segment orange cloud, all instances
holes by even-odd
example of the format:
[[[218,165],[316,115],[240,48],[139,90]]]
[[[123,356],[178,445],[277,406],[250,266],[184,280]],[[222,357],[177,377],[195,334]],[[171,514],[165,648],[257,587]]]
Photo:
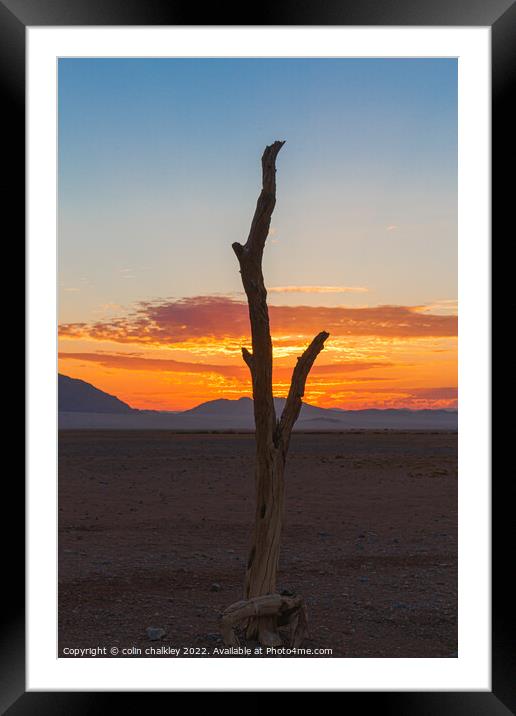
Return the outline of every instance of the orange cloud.
[[[108,368],[112,368],[141,371],[158,371],[164,373],[213,373],[228,378],[236,378],[248,382],[249,374],[247,366],[242,362],[238,365],[218,365],[200,362],[196,363],[171,359],[154,358],[120,353],[68,352],[63,351],[58,354],[59,360],[64,361],[69,360],[89,362]],[[320,365],[314,365],[311,372],[312,376],[348,374],[380,367],[387,367],[393,364],[386,362],[362,361],[351,361]],[[279,380],[290,378],[292,371],[292,367],[282,366],[275,366],[275,378]],[[381,378],[365,377],[358,380],[378,380]]]
[[[172,346],[186,343],[195,339],[231,339],[249,341],[249,324],[247,303],[227,297],[211,296],[202,296],[174,300],[151,302],[141,302],[134,313],[125,316],[97,322],[62,324],[59,331],[62,337],[90,339],[123,343]],[[457,335],[457,315],[438,315],[423,311],[423,307],[385,306],[354,308],[346,307],[274,306],[269,307],[272,337],[291,336],[297,339],[304,337],[310,338],[321,330],[328,330],[333,337],[372,336],[393,338],[446,337]]]
[[[59,352],[58,356],[60,360],[76,360],[93,362],[105,367],[132,370],[189,373],[213,373],[228,377],[243,377],[247,370],[246,366],[224,365],[218,365],[181,361],[170,359],[157,359],[147,357],[119,354],[69,352]]]
[[[320,406],[356,409],[369,407],[386,408],[454,408],[457,404],[456,386],[457,376],[457,319],[451,301],[439,301],[431,306],[379,306],[367,308],[294,306],[269,306],[274,348],[273,388],[277,396],[287,395],[295,361],[317,332],[328,329],[331,337],[310,373],[304,400]],[[213,398],[251,396],[251,376],[239,353],[242,345],[250,346],[248,306],[242,299],[222,295],[151,301],[138,304],[133,312],[87,322],[60,325],[60,364],[68,374],[83,379],[139,408],[182,410]]]
[[[457,387],[429,387],[431,388],[387,386],[377,388],[373,386],[362,387],[355,389],[352,385],[337,387],[327,392],[324,402],[325,407],[340,407],[344,405],[350,409],[358,409],[375,408],[386,409],[390,408],[399,409],[458,409]]]
[[[331,286],[309,285],[298,286],[292,285],[288,286],[271,287],[267,289],[267,293],[328,293],[332,294],[337,293],[361,293],[369,291],[366,287]]]

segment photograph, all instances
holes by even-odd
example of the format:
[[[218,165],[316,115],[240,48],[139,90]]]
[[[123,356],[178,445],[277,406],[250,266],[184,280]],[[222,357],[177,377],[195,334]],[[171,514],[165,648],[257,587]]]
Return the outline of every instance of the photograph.
[[[58,529],[58,658],[451,658],[458,659],[458,268],[458,57],[64,57],[57,59]]]

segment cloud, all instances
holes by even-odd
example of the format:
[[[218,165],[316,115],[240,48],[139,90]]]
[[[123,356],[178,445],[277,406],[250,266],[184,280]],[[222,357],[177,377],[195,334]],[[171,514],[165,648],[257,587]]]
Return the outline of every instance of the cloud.
[[[434,409],[457,409],[457,387],[399,387],[390,385],[381,387],[367,386],[367,387],[351,385],[337,387],[330,391],[329,402],[327,397],[326,405],[332,404],[338,407],[346,406],[350,408],[377,408]]]
[[[182,373],[212,373],[220,375],[226,378],[235,378],[248,381],[249,377],[248,367],[242,362],[232,365],[225,365],[157,358],[150,358],[133,354],[93,352],[63,352],[58,353],[59,360],[69,360],[87,362],[91,362],[106,368],[111,368],[142,371],[152,371]],[[342,362],[331,364],[314,364],[311,373],[313,377],[335,375],[339,376],[349,373],[354,373],[379,367],[390,367],[391,363],[365,360],[357,361]],[[274,375],[277,380],[291,379],[292,366],[275,366]],[[379,378],[362,378],[359,380],[376,380]]]
[[[130,279],[130,280],[135,278],[133,269],[131,268],[120,268],[119,271],[121,278],[126,279]]]
[[[133,370],[191,373],[215,373],[227,377],[241,377],[247,373],[247,366],[229,366],[181,361],[170,359],[158,359],[129,355],[120,354],[68,352],[59,352],[58,356],[60,360],[75,360],[93,362],[104,367]]]
[[[388,388],[382,387],[372,387],[368,388],[368,393],[381,393],[385,392],[394,393],[399,396],[406,398],[437,400],[453,400],[457,398],[458,392],[458,388],[453,386],[441,387],[421,387],[389,386]]]
[[[458,311],[458,303],[457,299],[440,299],[442,300],[437,300],[430,304],[420,307],[421,312],[427,312],[442,315],[457,315]]]
[[[164,345],[170,346],[206,340],[249,342],[249,320],[247,304],[240,300],[222,296],[201,296],[196,297],[140,303],[134,312],[123,316],[87,323],[74,323],[62,324],[59,330],[61,337],[83,338],[129,344]],[[310,340],[319,331],[326,330],[334,337],[372,336],[388,338],[445,337],[457,336],[457,317],[453,315],[437,315],[423,311],[421,306],[388,306],[354,307],[270,306],[269,311],[273,339],[291,337],[297,343]]]
[[[342,362],[330,364],[323,364],[315,363],[310,371],[311,375],[328,375],[345,373],[366,370],[379,367],[383,368],[392,366],[395,364],[388,362],[365,361],[356,361]],[[368,380],[372,378],[364,378]]]
[[[332,294],[339,293],[363,293],[369,290],[365,287],[332,286],[308,285],[304,285],[298,286],[292,285],[290,286],[286,286],[272,287],[267,289],[268,293],[328,293]]]
[[[430,387],[428,388],[412,388],[407,390],[407,396],[413,398],[420,398],[436,400],[456,400],[458,395],[458,387]]]

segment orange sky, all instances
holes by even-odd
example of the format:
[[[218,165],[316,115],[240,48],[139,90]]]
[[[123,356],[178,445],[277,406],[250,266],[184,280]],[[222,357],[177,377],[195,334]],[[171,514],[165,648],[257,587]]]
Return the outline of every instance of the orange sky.
[[[277,162],[277,201],[263,258],[274,347],[274,391],[284,397],[296,359],[320,330],[331,334],[308,379],[305,400],[313,404],[350,409],[371,407],[455,408],[457,394],[457,58],[331,58],[206,59],[62,58],[59,63],[59,196],[58,207],[60,372],[81,378],[139,408],[181,410],[211,399],[250,396],[252,387],[240,347],[250,348],[248,311],[232,243],[246,240],[261,185],[261,154],[274,139],[286,140]]]
[[[286,395],[294,362],[317,332],[327,330],[330,336],[308,379],[304,401],[321,406],[350,409],[371,408],[457,408],[457,321],[455,307],[444,302],[433,306],[381,306],[371,307],[270,305],[270,317],[274,348],[274,391],[277,396]],[[248,370],[241,357],[241,346],[250,347],[247,306],[241,298],[219,295],[140,303],[132,311],[94,322],[60,324],[59,371],[65,374],[85,380],[138,408],[182,411],[209,399],[251,396],[251,386]]]

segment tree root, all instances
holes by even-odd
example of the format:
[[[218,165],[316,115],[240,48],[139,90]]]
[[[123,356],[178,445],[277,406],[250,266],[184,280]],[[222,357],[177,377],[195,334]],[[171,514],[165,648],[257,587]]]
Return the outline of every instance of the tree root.
[[[290,626],[290,647],[299,647],[308,633],[308,626],[306,609],[303,599],[297,596],[289,596],[277,594],[270,594],[264,596],[243,600],[230,605],[223,613],[221,619],[221,629],[224,642],[227,646],[239,646],[239,640],[235,633],[235,627],[246,623],[251,619],[256,619],[259,625],[258,632],[258,639],[263,646],[277,646],[282,643],[276,627],[285,626]],[[263,624],[264,628],[259,628]]]

